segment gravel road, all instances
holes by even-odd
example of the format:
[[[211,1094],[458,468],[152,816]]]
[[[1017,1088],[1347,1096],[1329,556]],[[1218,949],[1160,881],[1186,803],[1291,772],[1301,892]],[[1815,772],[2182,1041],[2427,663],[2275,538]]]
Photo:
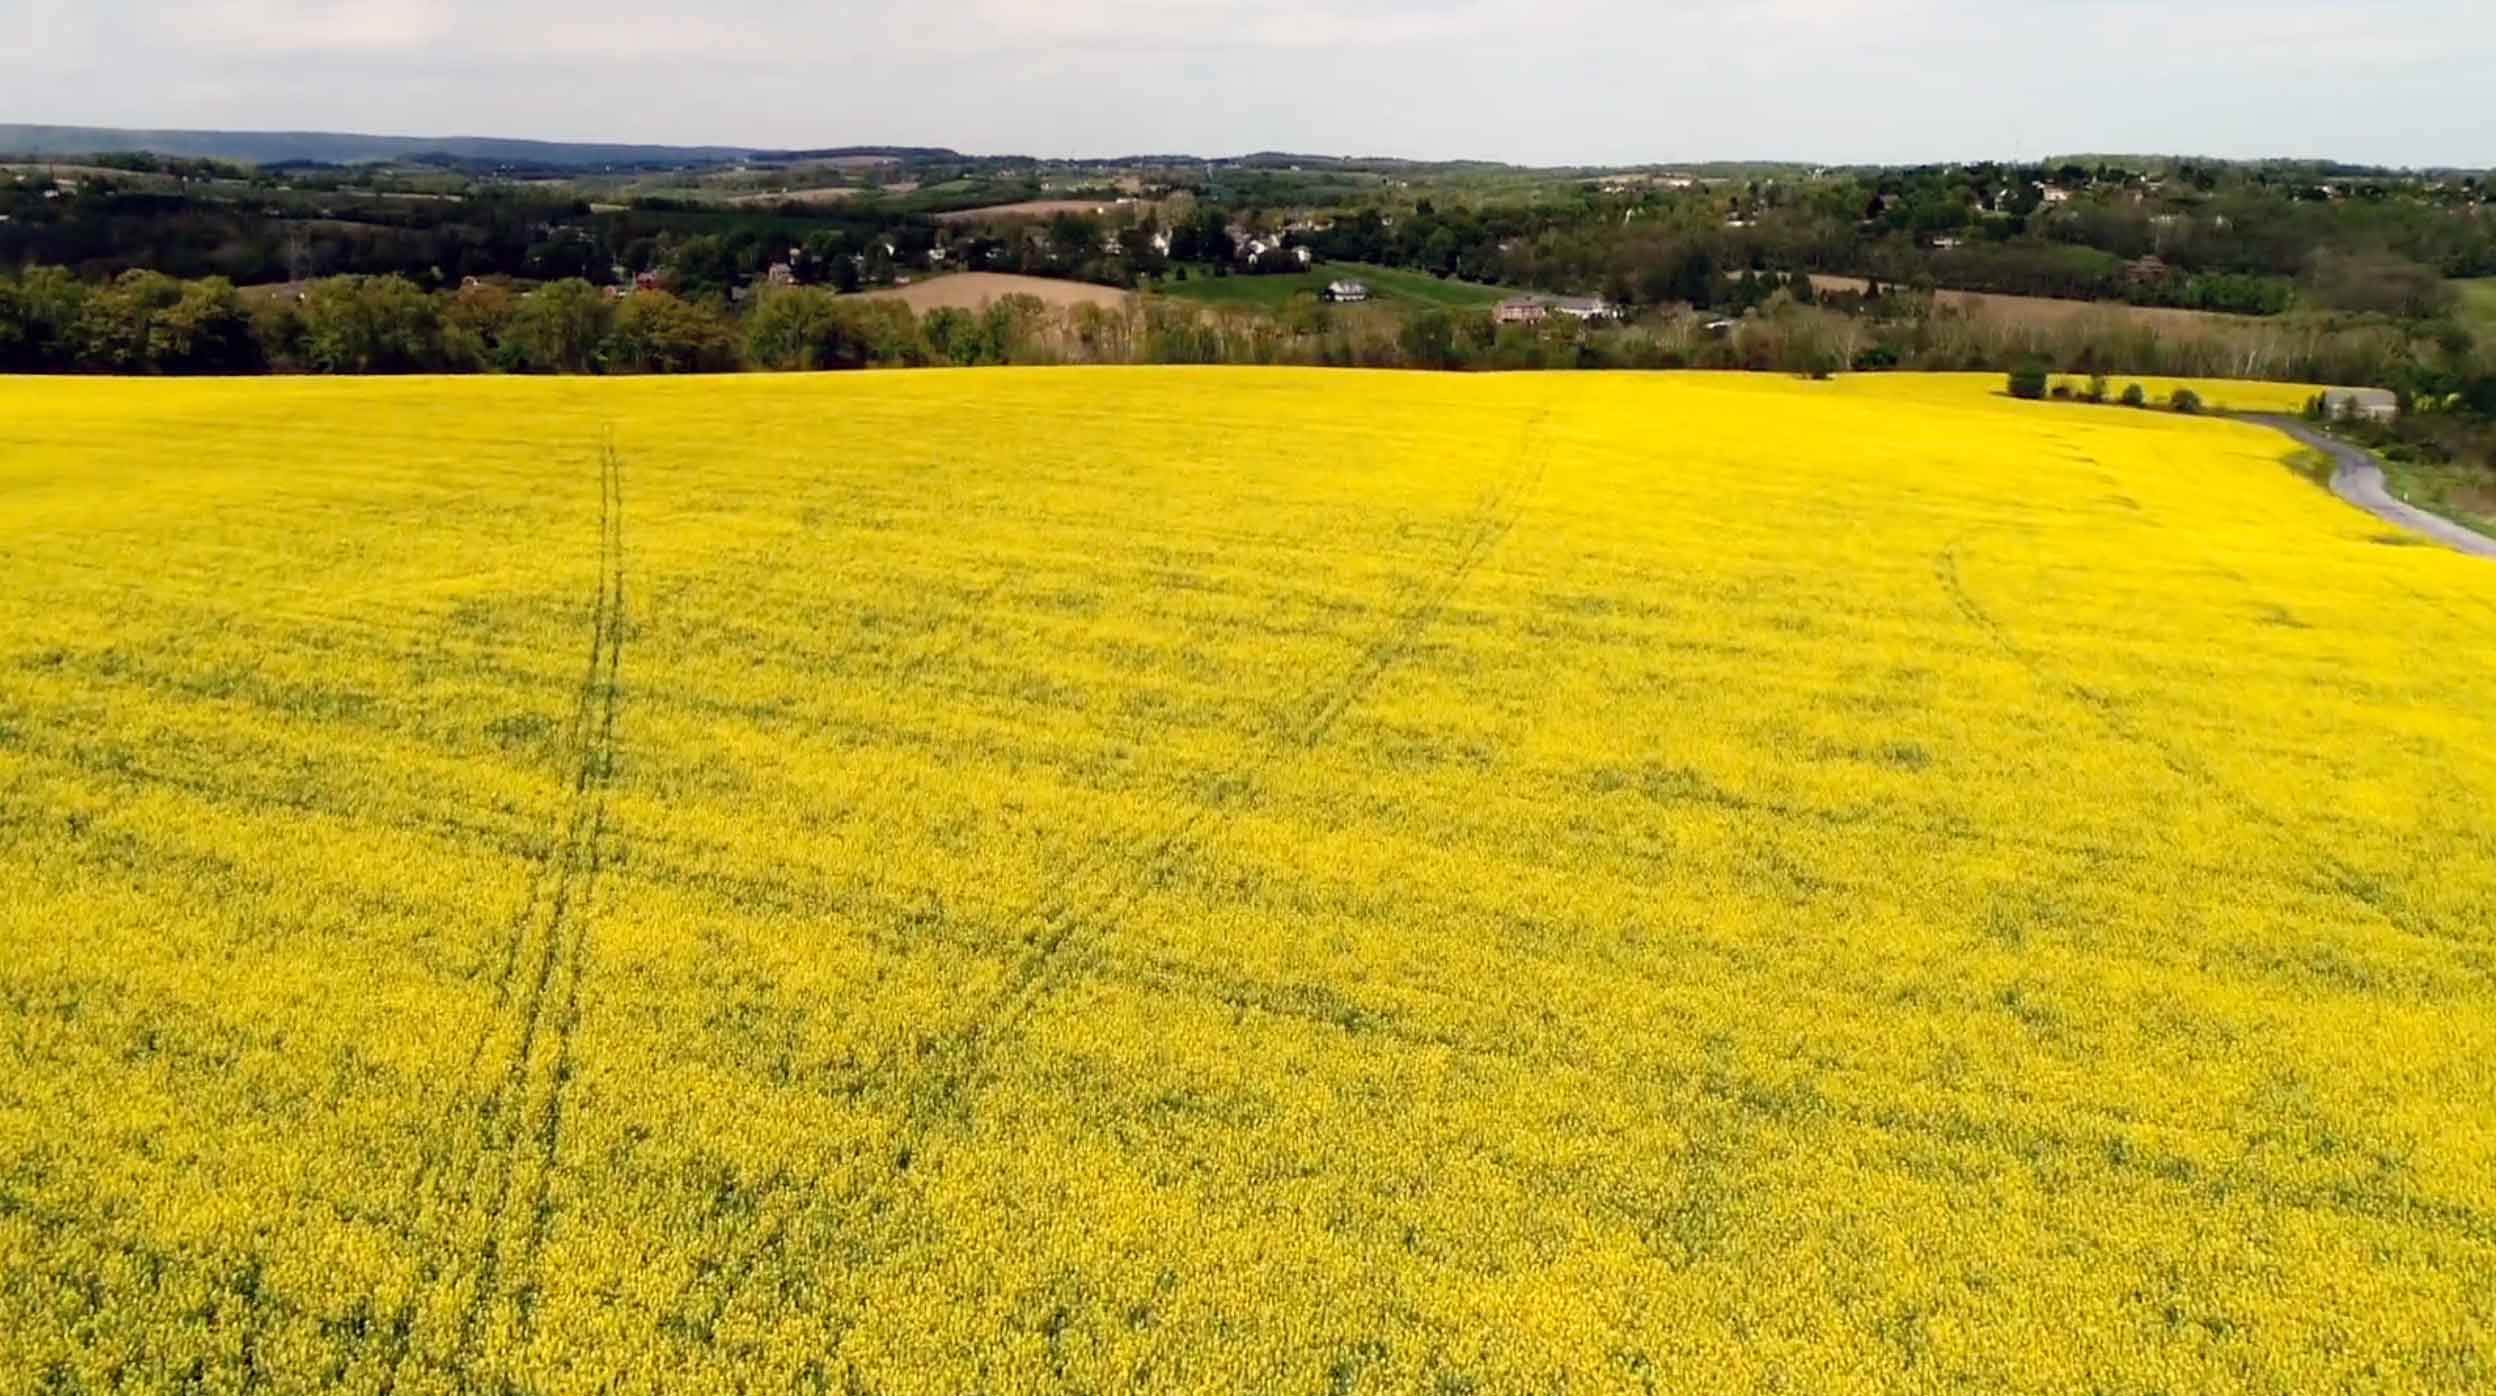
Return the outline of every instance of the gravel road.
[[[2302,444],[2325,454],[2335,464],[2330,487],[2341,499],[2392,524],[2426,536],[2466,554],[2496,560],[2496,539],[2398,500],[2387,489],[2383,471],[2371,456],[2354,446],[2331,437],[2292,417],[2258,415],[2248,418],[2282,432]]]

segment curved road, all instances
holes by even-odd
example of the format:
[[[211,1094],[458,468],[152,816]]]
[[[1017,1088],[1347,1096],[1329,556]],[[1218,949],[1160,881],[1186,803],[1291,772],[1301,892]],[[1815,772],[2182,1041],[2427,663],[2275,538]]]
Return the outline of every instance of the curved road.
[[[2286,434],[2299,443],[2323,453],[2335,464],[2330,487],[2343,500],[2397,526],[2426,536],[2468,555],[2496,560],[2496,539],[2398,500],[2387,490],[2382,469],[2370,455],[2354,446],[2331,437],[2292,417],[2256,414],[2248,418]]]

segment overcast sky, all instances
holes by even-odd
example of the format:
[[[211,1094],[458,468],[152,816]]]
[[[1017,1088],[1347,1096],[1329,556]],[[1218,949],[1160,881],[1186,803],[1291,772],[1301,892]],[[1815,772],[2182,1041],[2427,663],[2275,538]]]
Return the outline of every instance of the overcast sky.
[[[1745,157],[1899,162],[2096,150],[2319,156],[2399,164],[2496,164],[2496,0],[1350,0],[501,0],[0,0],[0,121],[795,146],[889,143],[1043,155],[1260,150],[1601,164]]]

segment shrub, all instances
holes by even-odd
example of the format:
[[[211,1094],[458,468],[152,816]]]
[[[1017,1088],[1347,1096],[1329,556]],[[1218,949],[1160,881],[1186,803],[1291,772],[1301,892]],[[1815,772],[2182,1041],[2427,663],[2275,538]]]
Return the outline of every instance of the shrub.
[[[2122,394],[2120,401],[2125,407],[2141,408],[2147,406],[2147,395],[2142,386],[2136,383],[2127,385]]]
[[[2008,377],[2008,391],[2013,397],[2025,400],[2042,400],[2046,395],[2049,372],[2042,362],[2030,359],[2012,370]]]
[[[2175,412],[2189,415],[2201,412],[2203,408],[2203,399],[2191,388],[2178,387],[2171,396],[2170,405]]]
[[[2089,380],[2085,396],[2088,402],[2101,404],[2107,401],[2109,394],[2109,382],[2103,374],[2093,374]]]
[[[2069,383],[2058,382],[2053,385],[2050,396],[2057,401],[2071,401],[2074,397],[2074,390]]]

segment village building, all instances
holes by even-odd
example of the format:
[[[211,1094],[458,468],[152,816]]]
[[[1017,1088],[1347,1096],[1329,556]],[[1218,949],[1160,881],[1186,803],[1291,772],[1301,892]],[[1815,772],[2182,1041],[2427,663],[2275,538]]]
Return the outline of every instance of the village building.
[[[1561,296],[1526,294],[1508,298],[1498,303],[1493,310],[1494,322],[1500,324],[1538,324],[1553,315],[1563,315],[1582,321],[1618,318],[1621,310],[1603,297]]]
[[[2391,390],[2375,388],[2337,388],[2324,393],[2325,415],[2335,420],[2391,421],[2399,416],[2399,400]]]

